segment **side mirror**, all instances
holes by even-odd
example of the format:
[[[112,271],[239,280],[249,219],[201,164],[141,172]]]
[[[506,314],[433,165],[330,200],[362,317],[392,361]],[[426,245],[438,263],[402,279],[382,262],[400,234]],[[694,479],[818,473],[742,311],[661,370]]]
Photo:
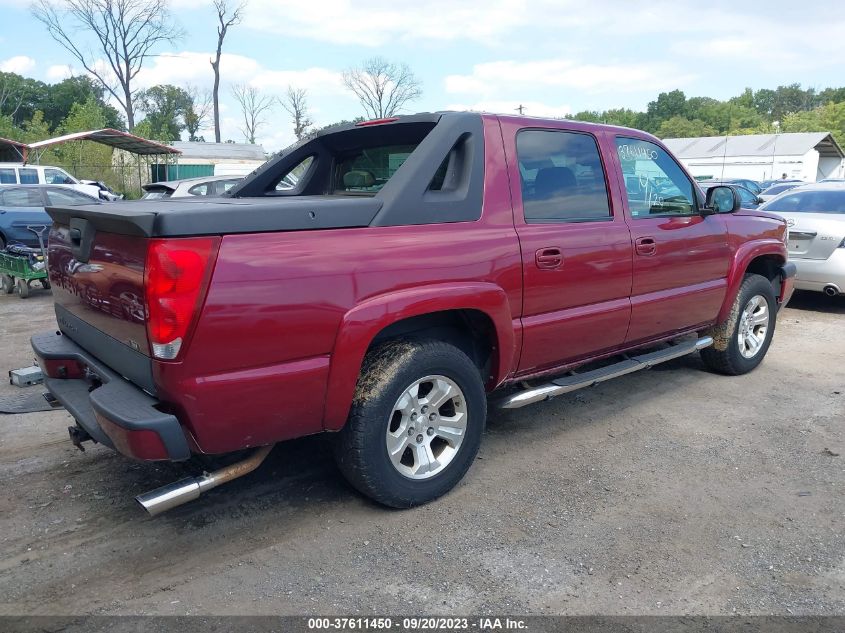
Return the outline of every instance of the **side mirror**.
[[[706,196],[706,207],[717,213],[727,213],[736,211],[741,208],[741,200],[738,194],[732,187],[726,186],[716,186],[708,189]]]

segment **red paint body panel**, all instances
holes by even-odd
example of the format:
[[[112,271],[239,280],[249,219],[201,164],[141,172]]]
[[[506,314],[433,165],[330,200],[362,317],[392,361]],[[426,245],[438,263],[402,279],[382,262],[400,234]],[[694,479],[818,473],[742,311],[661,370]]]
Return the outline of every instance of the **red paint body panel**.
[[[706,328],[725,316],[748,266],[760,255],[786,261],[783,221],[752,212],[678,218],[631,218],[615,144],[615,135],[635,136],[659,144],[651,135],[581,123],[483,115],[485,164],[481,218],[472,222],[222,235],[209,286],[192,335],[178,361],[149,360],[161,406],[178,417],[196,452],[222,453],[342,427],[346,420],[365,353],[378,333],[402,319],[449,310],[471,310],[482,313],[492,326],[494,340],[487,389],[686,332]],[[57,226],[51,232],[50,271],[57,302],[99,330],[149,356],[143,302],[143,278],[146,239],[98,232],[89,264],[100,267],[92,275],[72,257],[67,227]],[[607,222],[528,224],[524,221],[515,138],[520,129],[565,129],[594,135],[601,150],[613,216]],[[155,456],[157,449],[141,437],[119,439],[119,451]],[[534,253],[547,247],[559,248],[563,260],[557,268],[538,268]],[[637,255],[633,242],[643,236],[655,238],[654,255]],[[45,367],[53,376],[61,363],[50,360]],[[792,283],[785,283],[781,294],[788,300]]]
[[[65,308],[72,314],[119,341],[149,355],[145,323],[143,274],[147,249],[146,240],[131,236],[99,233],[95,237],[88,262],[80,263],[73,258],[67,227],[54,225],[49,236],[49,250],[48,269],[55,303]]]

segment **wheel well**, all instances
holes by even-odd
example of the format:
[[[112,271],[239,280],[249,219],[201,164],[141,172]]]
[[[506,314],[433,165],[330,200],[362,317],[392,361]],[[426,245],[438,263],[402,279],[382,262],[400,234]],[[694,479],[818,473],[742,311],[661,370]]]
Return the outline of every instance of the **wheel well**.
[[[757,274],[765,277],[772,283],[776,296],[779,296],[781,280],[778,271],[783,264],[782,257],[775,255],[762,255],[752,260],[749,264],[746,270],[746,274]]]
[[[495,352],[498,344],[494,323],[488,315],[478,310],[463,309],[434,312],[407,318],[391,324],[379,332],[371,343],[369,349],[382,342],[399,338],[411,339],[430,338],[444,341],[453,344],[464,352],[476,364],[485,382],[491,381],[496,372],[497,356]]]

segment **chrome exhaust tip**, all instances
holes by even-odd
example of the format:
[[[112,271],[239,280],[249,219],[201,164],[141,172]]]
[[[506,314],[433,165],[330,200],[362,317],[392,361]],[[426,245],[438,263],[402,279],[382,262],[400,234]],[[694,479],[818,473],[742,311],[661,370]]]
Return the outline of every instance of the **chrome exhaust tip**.
[[[823,291],[827,296],[832,297],[838,296],[840,293],[840,289],[836,286],[831,284],[824,287]]]
[[[250,473],[260,466],[272,449],[273,444],[259,448],[250,457],[218,470],[195,477],[186,478],[155,489],[135,497],[136,501],[152,516],[156,516],[168,510],[199,498],[202,493]]]
[[[200,497],[201,493],[199,478],[186,478],[175,482],[171,483],[135,497],[136,501],[153,517],[175,507],[194,500]]]

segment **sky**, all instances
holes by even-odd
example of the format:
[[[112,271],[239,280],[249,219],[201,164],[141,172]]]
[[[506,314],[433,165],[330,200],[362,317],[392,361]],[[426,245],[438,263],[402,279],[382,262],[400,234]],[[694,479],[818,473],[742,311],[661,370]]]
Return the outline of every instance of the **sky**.
[[[231,83],[248,83],[271,95],[282,95],[289,85],[307,90],[313,121],[320,126],[363,114],[362,108],[342,84],[342,71],[375,55],[408,65],[422,83],[423,97],[405,107],[406,112],[464,109],[511,113],[521,104],[530,116],[562,116],[579,111],[625,107],[641,110],[662,91],[681,89],[689,96],[732,97],[747,87],[758,89],[793,83],[820,88],[845,85],[845,13],[839,1],[811,0],[807,2],[710,0],[706,3],[681,0],[640,3],[629,0],[415,0],[248,0],[244,21],[230,31],[224,46],[221,74],[222,138],[241,141],[239,110],[231,95]],[[173,17],[186,33],[177,45],[160,48],[136,79],[140,87],[169,83],[210,89],[213,78],[209,62],[216,44],[216,16],[210,0],[170,0]],[[27,0],[0,0],[0,68],[52,83],[84,70],[31,15]],[[276,106],[257,136],[267,151],[276,151],[294,141],[289,114]],[[204,130],[205,139],[213,139],[213,131]]]

